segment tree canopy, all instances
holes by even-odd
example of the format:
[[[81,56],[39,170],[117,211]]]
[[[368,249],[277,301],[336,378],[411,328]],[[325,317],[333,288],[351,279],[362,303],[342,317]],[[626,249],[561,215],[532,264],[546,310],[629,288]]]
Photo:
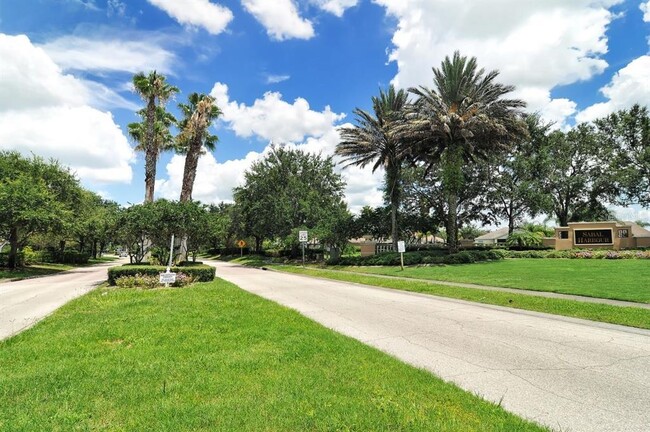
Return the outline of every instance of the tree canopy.
[[[297,150],[289,150],[278,146],[263,159],[253,164],[245,174],[244,184],[234,190],[235,203],[241,210],[245,233],[256,239],[256,249],[260,250],[263,239],[283,239],[297,246],[297,229],[318,230],[325,226],[333,227],[349,216],[343,197],[344,184],[340,175],[335,173],[331,156],[327,158]]]

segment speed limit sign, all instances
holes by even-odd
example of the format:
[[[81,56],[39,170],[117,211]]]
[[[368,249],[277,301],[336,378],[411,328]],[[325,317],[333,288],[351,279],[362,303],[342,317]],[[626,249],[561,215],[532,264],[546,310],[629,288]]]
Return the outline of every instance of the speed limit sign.
[[[299,242],[304,242],[305,244],[308,240],[308,231],[299,231]]]

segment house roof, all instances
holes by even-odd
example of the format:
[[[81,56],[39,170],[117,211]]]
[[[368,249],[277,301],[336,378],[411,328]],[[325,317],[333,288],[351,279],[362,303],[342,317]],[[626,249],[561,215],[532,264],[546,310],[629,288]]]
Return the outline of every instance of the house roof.
[[[624,223],[630,225],[632,233],[631,233],[633,237],[650,237],[650,231],[634,222],[628,221],[624,221]]]
[[[504,227],[483,235],[475,238],[475,241],[490,240],[495,240],[505,238],[509,237],[508,236],[508,227]]]

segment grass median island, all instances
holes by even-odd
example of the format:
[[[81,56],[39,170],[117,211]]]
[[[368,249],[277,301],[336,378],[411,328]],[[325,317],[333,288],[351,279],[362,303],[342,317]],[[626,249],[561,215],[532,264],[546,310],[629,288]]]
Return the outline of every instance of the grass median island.
[[[528,295],[442,285],[424,281],[396,279],[382,277],[305,267],[282,265],[275,265],[270,268],[282,271],[342,281],[427,294],[488,304],[553,314],[602,322],[646,329],[650,329],[650,310],[638,308],[613,306],[602,304],[587,303],[570,300],[537,297]]]
[[[447,281],[560,293],[621,300],[645,303],[650,303],[650,261],[643,259],[634,260],[580,259],[505,259],[507,260],[461,265],[408,267],[401,271],[399,267],[331,267],[337,269],[364,273]]]
[[[67,305],[35,327],[0,344],[0,431],[30,431],[53,430],[204,431],[293,431],[314,430],[399,431],[539,431],[543,429],[434,377],[354,340],[331,331],[286,308],[247,293],[221,280],[181,289],[138,290],[101,288]]]

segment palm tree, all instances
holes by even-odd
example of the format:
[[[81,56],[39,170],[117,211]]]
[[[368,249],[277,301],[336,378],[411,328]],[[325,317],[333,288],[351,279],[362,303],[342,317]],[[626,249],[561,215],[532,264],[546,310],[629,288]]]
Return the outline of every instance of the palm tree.
[[[153,140],[153,146],[148,147],[154,161],[157,162],[160,152],[174,148],[174,139],[169,128],[176,123],[176,119],[172,114],[168,112],[162,107],[158,106],[155,111],[154,135]],[[145,145],[147,127],[146,114],[146,109],[142,109],[138,113],[143,118],[142,122],[132,123],[128,124],[128,132],[130,137],[136,144],[135,150],[147,153],[147,148]],[[155,180],[156,169],[156,165],[154,162],[152,176]],[[153,196],[153,190],[150,195]]]
[[[140,137],[140,143],[145,154],[145,202],[149,202],[153,201],[155,184],[156,168],[156,164],[159,152],[155,142],[156,128],[156,107],[161,106],[179,91],[177,87],[168,84],[164,76],[153,71],[146,75],[142,73],[135,74],[132,80],[135,90],[146,103],[145,114],[144,140]]]
[[[202,153],[204,147],[210,151],[214,150],[218,137],[209,133],[209,127],[221,114],[221,110],[216,106],[214,98],[203,94],[193,93],[189,95],[188,104],[178,104],[185,118],[179,124],[180,132],[178,139],[178,150],[186,155],[182,187],[180,197],[181,202],[192,200],[192,194],[199,158]]]
[[[442,165],[444,190],[446,194],[448,215],[447,220],[448,246],[451,253],[458,251],[458,236],[457,217],[458,195],[465,182],[462,169],[464,164],[470,164],[496,153],[504,151],[515,141],[527,137],[527,130],[521,111],[526,103],[517,99],[504,99],[504,95],[513,91],[514,87],[494,82],[499,74],[497,70],[487,72],[483,69],[478,69],[476,57],[468,58],[455,51],[452,59],[446,56],[439,69],[433,68],[435,90],[423,86],[408,89],[417,99],[407,112],[407,121],[403,126],[400,135],[408,136],[412,141],[414,157],[430,168],[437,163]]]
[[[397,219],[401,196],[401,172],[403,163],[405,159],[405,148],[404,141],[395,135],[396,126],[402,121],[404,109],[407,103],[408,94],[403,90],[398,91],[391,85],[386,92],[380,89],[379,97],[372,97],[374,115],[359,108],[354,109],[357,126],[342,128],[340,132],[342,141],[337,145],[336,154],[343,157],[343,161],[363,168],[372,163],[372,173],[382,166],[385,170],[386,180],[386,191],[391,207],[391,234],[394,247],[397,251],[397,242],[399,237]]]

